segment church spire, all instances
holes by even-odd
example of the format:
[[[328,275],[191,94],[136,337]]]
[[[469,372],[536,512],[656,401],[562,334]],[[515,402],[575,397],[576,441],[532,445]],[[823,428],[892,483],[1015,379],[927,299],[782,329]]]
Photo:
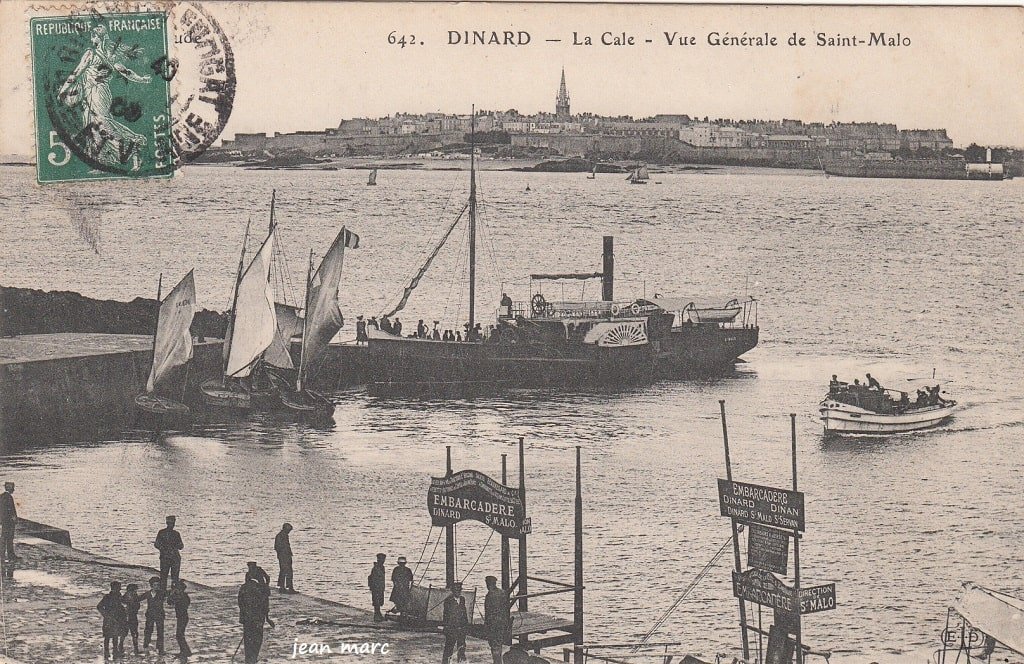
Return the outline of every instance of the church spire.
[[[557,119],[564,121],[569,121],[571,117],[570,110],[570,98],[567,90],[565,78],[564,66],[561,72],[561,80],[556,100],[556,109],[555,114]]]

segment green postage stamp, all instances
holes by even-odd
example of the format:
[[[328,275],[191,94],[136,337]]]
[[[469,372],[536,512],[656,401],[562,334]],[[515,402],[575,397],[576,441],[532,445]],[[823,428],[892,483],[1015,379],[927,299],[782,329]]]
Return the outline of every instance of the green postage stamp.
[[[171,102],[170,81],[174,74],[168,55],[168,14],[159,11],[124,14],[88,14],[58,17],[35,18],[30,21],[37,147],[37,173],[39,183],[94,179],[169,176],[174,166],[171,142]]]

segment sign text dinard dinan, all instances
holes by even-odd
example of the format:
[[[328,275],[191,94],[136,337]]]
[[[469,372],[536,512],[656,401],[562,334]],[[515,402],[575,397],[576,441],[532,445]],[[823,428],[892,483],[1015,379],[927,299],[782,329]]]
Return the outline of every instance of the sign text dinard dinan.
[[[803,531],[804,527],[804,495],[799,492],[733,481],[718,479],[721,515],[745,522]]]

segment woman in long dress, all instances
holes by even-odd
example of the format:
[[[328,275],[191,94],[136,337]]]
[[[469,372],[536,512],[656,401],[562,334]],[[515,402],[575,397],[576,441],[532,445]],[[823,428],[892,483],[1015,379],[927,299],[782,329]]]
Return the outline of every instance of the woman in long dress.
[[[76,68],[67,78],[57,94],[57,99],[69,107],[80,106],[88,149],[91,156],[99,161],[110,164],[123,163],[131,156],[134,170],[139,168],[138,148],[146,144],[146,137],[132,130],[114,118],[111,111],[112,97],[109,81],[115,73],[133,83],[147,83],[152,78],[148,75],[140,76],[126,66],[123,62],[138,57],[139,47],[113,43],[104,26],[96,26],[92,32],[91,39],[92,47],[86,50]]]

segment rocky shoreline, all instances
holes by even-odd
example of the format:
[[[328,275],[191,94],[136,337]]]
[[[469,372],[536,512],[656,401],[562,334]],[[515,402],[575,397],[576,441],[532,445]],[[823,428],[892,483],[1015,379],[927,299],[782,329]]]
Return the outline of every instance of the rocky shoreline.
[[[129,302],[93,299],[71,291],[50,291],[0,286],[0,336],[70,332],[88,332],[118,334],[152,334],[155,328],[158,306],[156,299],[138,297]],[[200,337],[222,338],[227,324],[227,314],[204,309],[196,314],[191,328],[193,335]]]

